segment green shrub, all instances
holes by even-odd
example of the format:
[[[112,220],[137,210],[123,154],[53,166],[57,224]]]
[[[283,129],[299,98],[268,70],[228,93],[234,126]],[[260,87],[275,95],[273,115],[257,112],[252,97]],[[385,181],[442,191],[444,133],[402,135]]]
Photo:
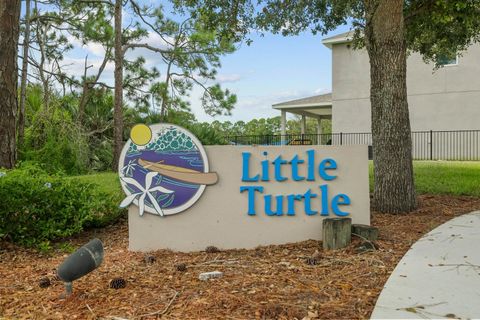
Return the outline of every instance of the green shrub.
[[[32,118],[32,123],[25,131],[25,142],[20,146],[19,155],[21,160],[26,161],[34,161],[42,164],[43,168],[50,173],[64,172],[71,175],[79,174],[87,172],[88,168],[88,152],[89,148],[86,135],[80,127],[73,121],[71,117],[66,111],[56,108],[54,112],[38,111]]]
[[[18,169],[7,171],[0,178],[0,236],[24,245],[43,245],[49,241],[71,236],[87,228],[104,226],[116,220],[125,212],[118,208],[119,194],[110,194],[101,189],[97,184],[85,182],[75,178],[49,175],[37,166],[30,164],[25,164]]]

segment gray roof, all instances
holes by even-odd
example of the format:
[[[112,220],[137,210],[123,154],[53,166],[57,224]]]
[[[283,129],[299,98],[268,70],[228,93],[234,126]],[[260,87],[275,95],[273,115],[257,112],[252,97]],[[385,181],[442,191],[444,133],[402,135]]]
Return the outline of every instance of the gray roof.
[[[354,30],[352,30],[342,33],[326,38],[325,38],[321,41],[329,41],[340,40],[340,39],[353,37],[354,33]]]
[[[293,106],[297,106],[308,105],[308,106],[316,104],[321,105],[326,105],[332,102],[332,96],[331,92],[326,94],[318,95],[289,101],[285,102],[278,103],[273,105],[274,108],[279,108]]]
[[[324,45],[331,48],[332,43],[333,44],[340,43],[344,43],[349,42],[353,39],[355,31],[356,30],[350,30],[350,31],[339,34],[336,35],[328,38],[323,39],[322,42]]]

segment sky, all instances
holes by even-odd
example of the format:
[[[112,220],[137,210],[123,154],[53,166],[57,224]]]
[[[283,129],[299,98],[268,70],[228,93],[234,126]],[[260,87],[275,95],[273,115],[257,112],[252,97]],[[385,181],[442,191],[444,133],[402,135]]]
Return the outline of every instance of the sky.
[[[316,35],[306,32],[296,36],[285,37],[281,35],[266,34],[262,37],[255,34],[249,35],[253,42],[250,46],[242,43],[234,53],[222,57],[222,66],[218,71],[217,82],[237,95],[238,100],[231,116],[218,116],[214,118],[206,115],[201,106],[200,99],[202,93],[199,88],[193,90],[190,100],[192,111],[198,120],[210,122],[216,119],[222,121],[247,121],[257,118],[279,116],[279,111],[272,109],[272,104],[319,94],[331,92],[331,50],[321,43],[323,38],[350,30],[350,26],[343,26],[325,36]],[[101,45],[93,43],[83,45],[71,36],[70,41],[75,48],[66,54],[64,62],[69,73],[74,75],[78,78],[82,75],[85,62],[85,57],[88,53],[88,64],[94,66],[89,71],[94,73],[103,60],[104,51]],[[146,58],[147,66],[156,66],[162,71],[162,62],[158,54],[142,49],[127,53],[127,58],[133,58],[141,54]],[[113,63],[109,63],[101,80],[113,85]],[[145,41],[153,45],[162,45],[162,40],[158,36],[151,32],[149,38]],[[129,12],[124,12],[124,24],[129,22]]]
[[[272,104],[305,97],[331,92],[331,50],[322,44],[321,40],[328,36],[314,35],[306,33],[296,36],[286,37],[279,35],[268,34],[263,37],[253,36],[254,41],[250,46],[242,45],[239,50],[223,58],[218,79],[222,81],[222,85],[236,93],[238,98],[237,104],[230,117],[217,117],[217,119],[234,121],[241,120],[247,121],[255,118],[270,117],[280,115],[279,111],[272,109]],[[213,119],[204,113],[194,99],[191,106],[200,121],[209,121]],[[348,31],[350,27],[342,27],[329,34],[330,35]]]

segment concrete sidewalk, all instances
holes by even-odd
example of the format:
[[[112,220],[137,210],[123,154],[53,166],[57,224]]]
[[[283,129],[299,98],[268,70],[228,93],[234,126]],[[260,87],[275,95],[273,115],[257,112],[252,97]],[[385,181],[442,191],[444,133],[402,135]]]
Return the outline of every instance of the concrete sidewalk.
[[[442,319],[446,318],[469,319],[480,318],[480,210],[453,219],[438,227],[423,237],[413,245],[399,263],[388,280],[377,302],[371,317],[373,319]]]

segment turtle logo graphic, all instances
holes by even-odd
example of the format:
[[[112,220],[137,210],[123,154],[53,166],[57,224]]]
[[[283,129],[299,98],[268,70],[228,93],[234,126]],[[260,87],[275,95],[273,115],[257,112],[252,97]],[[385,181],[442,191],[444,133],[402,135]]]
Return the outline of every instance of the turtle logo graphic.
[[[189,208],[199,199],[207,185],[215,184],[218,180],[216,172],[209,172],[209,167],[207,155],[200,141],[191,133],[185,129],[175,125],[162,123],[149,126],[142,124],[138,124],[132,128],[129,139],[123,149],[119,161],[119,175],[122,187],[127,196],[119,206],[126,207],[133,203],[139,207],[139,212],[141,216],[146,212],[161,216],[173,215]]]

